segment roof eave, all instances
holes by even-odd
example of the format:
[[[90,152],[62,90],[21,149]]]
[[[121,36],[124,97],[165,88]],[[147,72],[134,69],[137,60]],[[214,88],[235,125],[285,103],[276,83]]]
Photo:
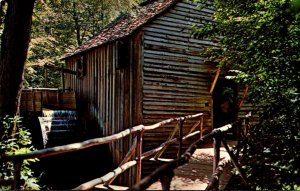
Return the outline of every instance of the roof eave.
[[[127,37],[132,35],[133,34],[137,31],[141,30],[147,24],[155,19],[160,16],[173,7],[181,0],[174,0],[173,2],[159,13],[152,17],[144,23],[140,25],[131,31],[130,33],[120,37],[108,40],[107,41],[93,47],[88,48],[81,51],[76,52],[76,53],[65,56],[64,56],[59,60],[65,60],[72,57],[82,54],[100,47],[112,42],[116,41],[117,40],[123,39]]]

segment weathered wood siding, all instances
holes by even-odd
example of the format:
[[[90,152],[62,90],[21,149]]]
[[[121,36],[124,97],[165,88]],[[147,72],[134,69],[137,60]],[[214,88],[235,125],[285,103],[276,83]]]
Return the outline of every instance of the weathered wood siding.
[[[128,98],[125,94],[126,83],[128,80],[127,74],[129,72],[125,69],[116,70],[117,52],[117,43],[112,43],[107,45],[85,53],[86,59],[86,74],[82,79],[74,75],[66,75],[66,88],[70,87],[72,89],[77,93],[77,101],[78,111],[82,128],[86,129],[88,133],[87,139],[95,136],[107,136],[119,132],[125,128],[129,127],[128,121],[126,125],[124,110],[125,112],[126,103],[125,103]],[[124,139],[124,142],[116,142],[109,145],[113,164],[116,165],[122,160],[122,157],[127,150],[128,143]],[[72,58],[67,61],[67,68],[76,71],[76,58]]]
[[[211,6],[201,10],[189,2],[181,1],[168,11],[168,12],[157,18],[144,28],[144,51],[143,74],[143,124],[152,124],[167,118],[202,112],[205,114],[204,121],[204,128],[206,132],[212,129],[211,110],[211,96],[209,92],[211,84],[210,70],[212,69],[212,65],[204,63],[205,59],[199,55],[202,48],[216,46],[213,42],[206,40],[197,40],[191,37],[191,29],[194,24],[201,26],[203,22],[211,22],[213,11]],[[175,124],[164,127],[164,129],[159,129],[145,135],[145,148],[146,150],[166,140],[174,128]],[[186,121],[185,127],[192,125],[196,121]],[[183,133],[187,133],[189,129],[185,128]]]
[[[43,108],[62,109],[67,109],[76,110],[76,103],[75,92],[62,92],[61,90],[53,88],[36,88],[32,89],[23,89],[21,93],[21,95],[20,110],[21,114],[27,114],[31,112],[41,113]]]
[[[86,74],[83,78],[79,78],[75,75],[67,74],[65,80],[66,88],[72,88],[76,93],[78,102],[77,106],[81,123],[86,129],[92,133],[95,127],[101,130],[101,136],[108,136],[133,126],[141,123],[141,90],[142,86],[140,62],[142,61],[141,46],[143,33],[139,32],[127,41],[128,55],[124,58],[120,58],[119,41],[104,45],[98,48],[85,53],[86,59]],[[109,145],[114,165],[118,165],[129,150],[131,137],[129,137]],[[66,68],[71,70],[76,71],[76,60],[79,56],[67,59]],[[125,183],[129,183],[132,175],[123,176],[119,181]],[[134,174],[134,171],[129,172]]]

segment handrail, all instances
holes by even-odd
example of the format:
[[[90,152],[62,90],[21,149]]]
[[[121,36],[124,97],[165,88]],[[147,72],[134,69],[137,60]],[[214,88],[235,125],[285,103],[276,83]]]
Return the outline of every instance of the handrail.
[[[179,158],[161,166],[149,175],[141,180],[140,183],[134,185],[127,190],[135,190],[133,191],[141,190],[145,190],[151,185],[159,179],[160,179],[163,190],[169,190],[170,188],[171,182],[174,175],[174,170],[178,167],[184,164],[189,162],[189,160],[197,148],[207,141],[213,138],[218,139],[222,142],[224,146],[230,157],[230,159],[239,172],[241,177],[245,184],[247,184],[245,176],[242,170],[237,161],[237,160],[232,151],[229,147],[223,136],[227,131],[231,129],[234,125],[240,122],[238,119],[238,121],[228,124],[216,129],[213,129],[210,133],[205,135],[201,138],[190,145],[183,155]],[[230,161],[226,160],[218,163],[213,173],[206,190],[218,190],[219,182],[219,178],[222,173],[225,165]],[[220,156],[219,155],[214,157],[214,163],[220,159],[215,158]],[[217,151],[220,152],[220,148],[213,148]]]
[[[82,184],[75,188],[77,190],[85,190],[94,188],[95,185],[101,184],[108,185],[119,175],[128,169],[136,165],[137,167],[137,183],[129,189],[134,190],[144,190],[160,178],[164,190],[169,190],[171,181],[174,174],[173,170],[178,167],[188,162],[190,158],[198,147],[206,141],[213,138],[220,140],[223,144],[231,159],[231,160],[239,172],[245,184],[246,182],[245,176],[243,173],[233,153],[228,146],[223,136],[223,134],[232,128],[234,124],[239,123],[239,121],[214,129],[208,134],[202,137],[203,113],[198,114],[185,116],[186,117],[171,118],[149,126],[139,125],[110,136],[92,139],[78,143],[76,143],[40,150],[25,154],[11,155],[4,155],[0,156],[0,159],[6,161],[13,161],[14,169],[14,189],[18,189],[21,183],[20,178],[20,168],[24,160],[32,158],[41,158],[45,157],[83,149],[94,146],[109,143],[123,138],[131,134],[135,134],[134,139],[134,143],[120,164],[119,167],[101,177]],[[187,119],[195,118],[201,116],[202,116],[200,122],[198,121],[192,128],[187,135],[183,136],[180,132],[179,137],[170,139],[161,144],[160,146],[144,153],[142,153],[142,142],[143,132],[158,128],[164,125],[178,120],[180,124],[180,131],[182,131],[183,126],[183,122]],[[141,161],[144,159],[161,151],[167,146],[178,141],[180,142],[198,134],[201,135],[199,140],[191,144],[184,154],[181,155],[167,164],[161,166],[150,175],[141,180]],[[219,178],[223,170],[222,168],[228,163],[223,161],[219,162],[220,145],[214,145],[215,153],[214,162],[215,169],[209,184],[205,190],[217,189],[219,182]],[[245,119],[249,118],[249,115],[242,119],[244,120],[243,127],[248,130]],[[201,124],[201,129],[196,131],[193,130],[200,124]],[[129,161],[136,151],[137,156],[133,160]],[[246,138],[245,132],[240,132],[243,133],[243,138]],[[179,148],[179,154],[181,149]]]
[[[182,154],[180,158],[173,161],[169,163],[163,165],[157,169],[147,177],[141,180],[140,184],[137,184],[131,187],[129,190],[134,190],[134,191],[147,189],[147,188],[159,179],[165,174],[172,174],[170,175],[174,174],[169,172],[171,172],[176,168],[183,165],[184,164],[188,163],[189,160],[198,147],[202,145],[202,144],[216,136],[216,135],[227,131],[232,128],[234,123],[232,123],[213,130],[209,134],[205,135],[201,138],[190,145],[183,155]],[[169,180],[173,179],[172,178],[171,176],[168,180]],[[164,191],[167,188],[163,188]]]
[[[156,152],[152,152],[156,149],[150,151],[142,154],[142,137],[144,132],[156,129],[166,124],[176,121],[183,121],[187,119],[196,118],[204,115],[203,113],[199,113],[194,115],[188,115],[183,117],[171,118],[157,123],[149,126],[139,125],[109,136],[100,138],[96,138],[77,143],[75,143],[44,149],[38,150],[28,153],[24,154],[8,155],[1,155],[0,160],[5,161],[13,161],[15,167],[20,167],[23,162],[23,160],[35,158],[42,158],[59,154],[76,151],[95,146],[99,145],[113,142],[121,139],[131,134],[139,132],[138,139],[136,147],[132,150],[137,150],[138,154],[137,159],[129,162],[125,161],[134,153],[130,153],[126,160],[122,161],[119,167],[113,171],[100,178],[90,181],[94,185],[95,181],[98,182],[106,182],[114,178],[121,173],[132,166],[137,165],[138,170],[137,174],[138,174],[137,182],[141,181],[140,180],[141,166],[141,160],[155,153],[160,150],[165,146],[179,140],[184,140],[201,132],[197,131],[183,137],[182,135],[178,138],[172,140],[165,144],[162,144]],[[14,185],[14,189],[19,189],[20,173],[20,169],[16,168],[14,171],[14,178],[15,176]],[[82,188],[89,189],[83,184],[76,188]],[[203,119],[201,117],[201,122]],[[200,123],[203,124],[203,122]]]
[[[134,187],[130,189],[137,190],[144,190],[156,181],[157,181],[160,176],[156,174],[162,174],[169,171],[165,169],[174,168],[176,168],[188,162],[189,159],[192,155],[198,146],[199,146],[206,141],[221,133],[223,133],[231,129],[233,125],[237,123],[238,122],[234,122],[234,123],[223,126],[217,129],[212,130],[212,132],[204,136],[190,146],[184,154],[180,158],[169,163],[167,167],[162,167],[153,172],[154,174],[154,178],[150,176],[146,178],[146,182],[144,179]],[[138,160],[139,159],[135,159],[119,167],[103,176],[82,184],[75,188],[73,189],[76,190],[86,190],[91,189],[96,185],[104,183],[108,181],[107,177],[111,177],[112,173],[113,172],[114,172],[115,176],[113,177],[115,177],[121,173],[120,168],[121,169],[124,171],[129,168],[128,164],[130,164],[130,167],[133,166],[137,164]],[[173,143],[177,141],[179,138],[175,138],[163,143],[158,147],[154,149],[141,154],[141,160],[142,160],[156,153],[161,150],[165,146]],[[196,131],[183,137],[182,136],[182,140],[184,140],[201,133],[198,131]],[[120,173],[116,173],[116,172],[120,172]]]
[[[133,160],[124,164],[121,163],[121,166],[120,166],[112,171],[103,176],[99,178],[97,178],[82,184],[73,189],[74,190],[87,190],[91,189],[96,185],[104,183],[110,180],[106,177],[110,177],[111,179],[117,176],[121,173],[120,171],[120,169],[124,171],[121,172],[123,172],[130,167],[135,166],[137,163],[137,159]],[[177,138],[173,138],[175,139],[170,140],[167,142],[162,143],[159,147],[156,148],[141,154],[141,160],[145,159],[163,149],[164,146],[174,143],[179,139]],[[200,133],[199,131],[195,131],[195,132],[185,136],[181,139],[185,140]],[[115,176],[111,176],[112,174],[113,171]],[[120,172],[120,173],[116,173],[116,172]]]
[[[113,178],[117,176],[131,167],[135,166],[137,164],[137,160],[133,160],[124,164],[110,172],[103,176],[99,178],[97,178],[82,184],[71,190],[87,190],[91,189],[96,185],[104,183],[109,181]]]
[[[229,154],[231,160],[239,172],[245,184],[246,182],[245,177],[233,153],[228,146],[225,139],[221,136],[234,126],[238,121],[213,130],[208,134],[202,137],[203,113],[182,117],[168,119],[152,125],[147,126],[139,125],[107,137],[91,139],[86,141],[40,150],[25,154],[13,155],[4,155],[0,156],[0,159],[7,161],[13,161],[14,167],[14,189],[18,189],[20,184],[20,170],[23,160],[33,158],[40,158],[83,149],[90,147],[115,141],[125,137],[131,134],[135,134],[134,139],[134,143],[120,164],[119,167],[103,176],[82,184],[75,188],[77,190],[85,190],[90,189],[99,184],[109,185],[116,177],[128,169],[136,165],[137,165],[137,184],[130,188],[133,190],[143,190],[145,189],[157,180],[160,179],[164,190],[169,190],[171,181],[174,174],[173,170],[178,167],[188,162],[188,161],[195,151],[197,147],[206,141],[212,138],[218,139],[223,142],[226,150]],[[178,138],[170,138],[158,147],[144,153],[142,153],[142,142],[143,132],[158,128],[174,121],[179,121],[180,125],[180,131],[182,131],[183,126],[183,122],[187,119],[199,117],[202,116],[200,121],[198,121],[192,128],[187,135],[183,136],[180,132]],[[183,155],[179,155],[179,158],[173,160],[169,163],[160,167],[149,176],[141,180],[141,161],[150,156],[161,151],[169,145],[176,142],[185,140],[198,134],[201,135],[199,140],[190,145],[189,147]],[[228,163],[223,161],[219,162],[220,145],[214,145],[215,152],[214,163],[213,161],[215,169],[209,184],[205,190],[217,189],[219,184],[219,179],[224,167]],[[244,119],[243,127],[247,130],[249,126],[246,126],[245,119],[250,118],[247,115]],[[134,160],[129,161],[135,152],[138,154]],[[201,129],[196,131],[193,130],[201,123]],[[240,132],[243,133],[243,138],[246,138],[245,132]],[[181,149],[179,148],[179,154]]]
[[[185,119],[195,118],[203,115],[203,113],[199,113],[194,115],[190,115],[183,117],[173,118],[162,121],[153,125],[146,126],[142,125],[135,126],[131,128],[112,135],[106,137],[96,138],[88,140],[78,143],[74,143],[61,146],[58,146],[50,148],[38,150],[28,153],[24,154],[8,155],[2,155],[0,156],[0,160],[6,161],[21,160],[37,158],[42,158],[54,155],[80,150],[91,147],[116,141],[136,132],[144,130],[145,131],[153,130],[171,122],[175,121],[179,121]]]
[[[141,142],[136,144],[137,150],[139,147],[139,150],[137,154],[138,155],[136,159],[129,162],[125,164],[120,166],[112,171],[101,177],[84,183],[73,189],[74,190],[86,190],[91,189],[95,186],[102,183],[111,182],[111,180],[107,180],[107,176],[111,177],[110,176],[112,172],[120,172],[120,173],[113,173],[116,175],[110,178],[112,179],[116,177],[117,176],[122,172],[118,171],[126,166],[126,169],[130,168],[126,165],[130,163],[130,166],[131,167],[137,165],[138,170],[137,171],[137,182],[139,183],[140,176],[141,170],[139,165],[141,165],[141,160],[142,160],[156,153],[161,150],[166,146],[171,144],[179,140],[181,138],[179,137],[167,141],[163,143],[159,146],[156,148],[151,150],[144,153],[141,153]],[[141,138],[144,131],[155,129],[162,126],[163,125],[170,123],[174,121],[178,121],[188,119],[195,118],[203,115],[202,113],[198,113],[200,114],[191,115],[183,117],[175,118],[168,119],[153,125],[147,126],[140,133],[138,137],[138,141]],[[185,140],[198,134],[200,134],[200,131],[196,131],[182,137],[182,140]]]

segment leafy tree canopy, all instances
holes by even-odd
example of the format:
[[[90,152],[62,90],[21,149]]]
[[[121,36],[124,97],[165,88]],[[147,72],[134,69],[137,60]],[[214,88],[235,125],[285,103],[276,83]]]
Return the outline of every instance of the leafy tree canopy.
[[[299,161],[300,155],[300,131],[299,127],[300,105],[299,87],[300,81],[300,0],[214,0],[215,15],[215,22],[202,27],[195,27],[195,37],[205,37],[218,40],[220,44],[220,48],[216,49],[207,49],[205,53],[210,59],[219,63],[221,67],[229,67],[235,74],[232,78],[242,84],[246,84],[250,86],[250,92],[247,99],[255,105],[259,106],[261,111],[260,122],[257,127],[252,129],[252,138],[249,144],[249,149],[245,163],[249,179],[253,189],[299,189],[300,182],[299,175],[300,165],[295,161]]]
[[[44,87],[44,64],[60,67],[63,63],[60,59],[62,55],[80,45],[87,40],[98,33],[106,25],[115,18],[120,11],[127,11],[137,4],[138,0],[80,0],[42,0],[36,2],[34,13],[33,22],[32,37],[27,64],[25,76],[25,86],[34,87]],[[48,76],[48,87],[60,87],[60,71],[51,71]]]

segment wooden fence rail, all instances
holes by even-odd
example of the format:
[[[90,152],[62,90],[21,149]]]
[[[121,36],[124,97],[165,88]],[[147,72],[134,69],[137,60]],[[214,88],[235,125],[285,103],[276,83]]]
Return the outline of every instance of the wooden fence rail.
[[[80,150],[94,146],[113,142],[133,134],[133,143],[129,151],[117,168],[103,176],[82,184],[75,188],[75,190],[86,190],[91,189],[100,184],[109,185],[119,175],[131,167],[136,166],[136,184],[129,189],[132,190],[144,190],[159,179],[164,190],[169,190],[171,181],[174,174],[174,169],[188,162],[196,149],[207,141],[214,138],[222,142],[232,161],[235,166],[240,173],[243,180],[246,184],[246,179],[239,165],[236,157],[228,146],[224,138],[224,134],[234,126],[232,125],[239,123],[238,121],[213,130],[208,134],[202,136],[203,120],[203,113],[181,117],[168,119],[150,126],[139,125],[110,136],[92,139],[81,142],[34,151],[26,154],[10,155],[4,155],[0,156],[1,161],[12,161],[14,165],[14,174],[13,189],[20,189],[20,171],[23,160],[35,158],[41,158],[64,153]],[[179,124],[179,137],[174,138],[172,134],[169,139],[156,148],[144,153],[142,151],[142,147],[143,133],[160,127],[177,120]],[[179,141],[178,157],[161,166],[150,175],[141,180],[141,161],[144,159],[156,154],[152,159],[157,160],[163,150],[169,145],[174,143]],[[224,161],[219,163],[220,151],[220,144],[214,147],[215,151],[214,164],[214,172],[207,189],[214,190],[218,188],[219,182],[219,178],[225,165]],[[201,117],[191,129],[187,135],[183,135],[183,123],[188,119],[196,118]],[[181,155],[182,146],[182,142],[187,139],[195,136],[200,134],[200,138],[195,142],[191,144],[185,152]],[[245,130],[240,131],[245,138]],[[136,152],[136,157],[132,160],[130,160],[134,154]],[[244,120],[244,129],[249,128],[245,126],[246,117]],[[200,130],[196,130],[196,128],[200,123]]]
[[[174,175],[174,170],[178,167],[183,165],[189,162],[189,160],[198,147],[204,144],[205,142],[214,138],[223,143],[224,146],[230,157],[230,161],[226,160],[219,162],[220,158],[220,145],[214,145],[214,154],[215,152],[213,164],[217,163],[217,165],[214,165],[213,173],[206,190],[218,190],[219,183],[219,179],[225,167],[229,162],[233,162],[234,165],[238,171],[241,177],[245,184],[247,184],[245,176],[239,164],[237,157],[233,153],[233,152],[229,147],[224,137],[225,133],[229,130],[232,129],[233,125],[240,123],[241,120],[245,122],[246,117],[242,119],[235,122],[213,130],[209,133],[190,145],[183,155],[181,155],[178,159],[166,164],[161,166],[148,176],[141,180],[141,182],[136,184],[127,190],[135,190],[133,191],[145,190],[154,183],[159,180],[161,181],[162,189],[165,190],[169,190],[172,179]],[[247,126],[243,128],[248,128]]]
[[[135,134],[136,143],[134,143],[130,150],[125,157],[121,163],[118,168],[102,177],[92,180],[77,187],[75,189],[85,190],[93,188],[95,185],[103,183],[110,184],[114,178],[129,168],[137,165],[137,178],[136,182],[139,183],[141,179],[141,161],[146,158],[156,153],[164,148],[169,145],[177,141],[181,142],[191,137],[202,133],[203,123],[203,113],[198,113],[198,114],[175,118],[168,119],[160,122],[153,125],[146,126],[142,125],[135,126],[131,128],[110,136],[100,138],[96,138],[77,143],[70,144],[39,150],[24,154],[12,155],[1,155],[0,160],[5,161],[12,161],[14,165],[14,184],[13,189],[20,189],[20,168],[23,162],[23,160],[37,158],[42,158],[74,151],[85,149],[90,147],[113,142],[119,140],[132,134]],[[183,136],[181,132],[179,138],[174,138],[164,143],[157,148],[142,154],[142,145],[143,133],[151,130],[156,129],[164,125],[177,121],[181,123],[179,131],[182,132],[183,122],[188,119],[196,118],[201,116],[200,123],[198,120],[196,124],[200,124],[200,130],[194,132],[190,132],[187,136]],[[129,161],[134,152],[137,152],[137,156],[133,161]],[[180,144],[179,153],[180,153],[182,148],[182,144]]]
[[[141,179],[141,168],[142,160],[151,156],[162,150],[169,145],[176,142],[180,140],[185,140],[194,136],[202,132],[203,114],[199,113],[200,114],[191,115],[183,117],[169,119],[153,125],[148,126],[144,126],[138,133],[137,138],[137,145],[134,144],[128,153],[131,153],[131,150],[136,150],[137,156],[133,161],[129,161],[130,158],[125,157],[121,164],[120,166],[113,171],[99,178],[89,181],[78,186],[73,190],[87,190],[91,189],[100,184],[109,185],[112,181],[116,177],[127,169],[136,165],[137,166],[136,177],[136,182],[139,183]],[[197,121],[196,124],[201,124],[200,130],[194,132],[190,132],[190,133],[184,136],[180,135],[178,138],[174,138],[163,143],[158,147],[149,151],[142,153],[142,141],[143,133],[150,130],[158,128],[164,125],[175,121],[179,121],[181,125],[179,130],[183,128],[183,121],[189,119],[196,118],[201,116],[200,122]],[[183,145],[179,145],[179,153],[180,151],[180,147]],[[136,132],[135,130],[131,132]],[[126,162],[124,165],[122,163]],[[111,176],[113,174],[116,176]],[[109,179],[106,178],[109,177]],[[193,127],[195,130],[194,126]]]

